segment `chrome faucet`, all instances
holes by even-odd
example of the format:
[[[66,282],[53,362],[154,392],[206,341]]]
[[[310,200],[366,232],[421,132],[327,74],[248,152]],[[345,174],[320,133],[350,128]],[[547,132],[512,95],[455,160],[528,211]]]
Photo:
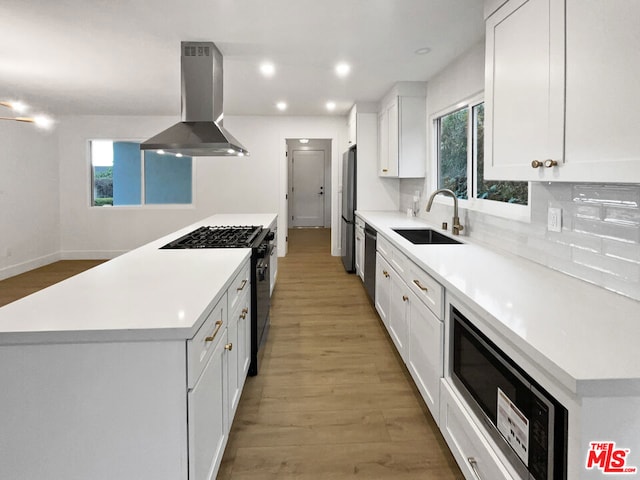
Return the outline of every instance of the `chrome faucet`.
[[[426,207],[426,211],[429,212],[431,208],[434,199],[437,194],[445,194],[450,196],[453,198],[454,206],[453,222],[452,227],[452,231],[453,235],[458,235],[465,228],[460,223],[458,213],[458,200],[455,194],[452,190],[443,188],[437,190],[432,193],[429,199]]]

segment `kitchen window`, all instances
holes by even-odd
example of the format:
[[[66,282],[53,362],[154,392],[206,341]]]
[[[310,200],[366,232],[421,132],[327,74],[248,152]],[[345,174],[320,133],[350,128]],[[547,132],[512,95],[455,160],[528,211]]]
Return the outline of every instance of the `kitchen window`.
[[[155,151],[140,151],[140,142],[132,141],[92,140],[90,144],[91,168],[92,173],[91,184],[91,206],[132,206],[155,205],[192,205],[193,170],[192,157],[166,153],[162,154]]]
[[[528,182],[491,181],[484,179],[484,105],[482,97],[475,97],[439,113],[433,117],[435,148],[437,188],[450,188],[461,201],[461,207],[519,219],[529,219],[529,193]]]

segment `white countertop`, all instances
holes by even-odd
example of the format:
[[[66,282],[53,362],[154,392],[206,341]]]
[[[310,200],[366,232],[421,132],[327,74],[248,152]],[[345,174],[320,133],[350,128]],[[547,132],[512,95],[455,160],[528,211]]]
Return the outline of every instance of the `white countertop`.
[[[51,343],[55,342],[161,340],[191,338],[224,293],[251,253],[251,249],[236,249],[159,250],[162,246],[202,225],[270,225],[276,220],[276,214],[223,214],[211,216],[73,277],[0,308],[0,344]]]
[[[616,393],[640,394],[640,302],[614,293],[513,255],[482,246],[463,236],[459,237],[464,245],[415,245],[394,232],[392,228],[402,227],[415,228],[428,226],[436,230],[441,230],[417,218],[412,218],[397,212],[377,212],[357,211],[358,215],[444,286],[449,292],[458,297],[483,318],[491,320],[491,326],[569,390],[582,395],[591,395],[615,388]]]

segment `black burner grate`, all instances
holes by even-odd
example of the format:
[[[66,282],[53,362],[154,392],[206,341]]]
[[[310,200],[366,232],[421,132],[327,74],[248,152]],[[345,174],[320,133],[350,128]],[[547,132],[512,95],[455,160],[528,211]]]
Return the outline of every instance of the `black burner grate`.
[[[162,247],[164,249],[184,249],[207,248],[247,248],[253,246],[255,240],[262,230],[261,226],[203,226],[177,239]]]

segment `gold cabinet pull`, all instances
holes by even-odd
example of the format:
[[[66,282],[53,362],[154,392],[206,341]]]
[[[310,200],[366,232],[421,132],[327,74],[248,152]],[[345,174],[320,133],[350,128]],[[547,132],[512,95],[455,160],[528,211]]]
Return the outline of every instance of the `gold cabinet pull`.
[[[215,338],[216,336],[223,324],[223,320],[219,320],[215,322],[216,327],[211,336],[209,336],[205,338],[205,342],[212,342]]]
[[[247,279],[243,279],[245,280],[242,280],[241,286],[236,289],[238,291],[239,291],[243,290],[246,285],[248,280]]]
[[[384,278],[389,278],[389,273],[385,270],[383,270],[383,275],[386,277]]]
[[[405,302],[409,300],[409,298],[405,295],[403,295],[402,299],[404,300],[402,301],[406,301]]]
[[[544,167],[546,168],[550,168],[554,167],[558,165],[558,162],[554,160],[550,159],[548,159],[544,161]]]
[[[415,284],[423,291],[427,292],[428,290],[428,288],[421,285],[420,281],[416,279],[414,279],[413,282]]]
[[[246,319],[246,317],[248,313],[248,308],[243,308],[240,317],[242,319]]]
[[[532,168],[538,168],[544,166],[544,163],[541,161],[537,160],[533,160],[531,163]]]
[[[384,168],[386,169],[382,169],[383,174],[384,173],[388,172],[388,169]]]
[[[229,344],[226,344],[224,348],[226,349],[224,350],[231,351],[233,348],[233,344],[231,343],[227,343]]]

